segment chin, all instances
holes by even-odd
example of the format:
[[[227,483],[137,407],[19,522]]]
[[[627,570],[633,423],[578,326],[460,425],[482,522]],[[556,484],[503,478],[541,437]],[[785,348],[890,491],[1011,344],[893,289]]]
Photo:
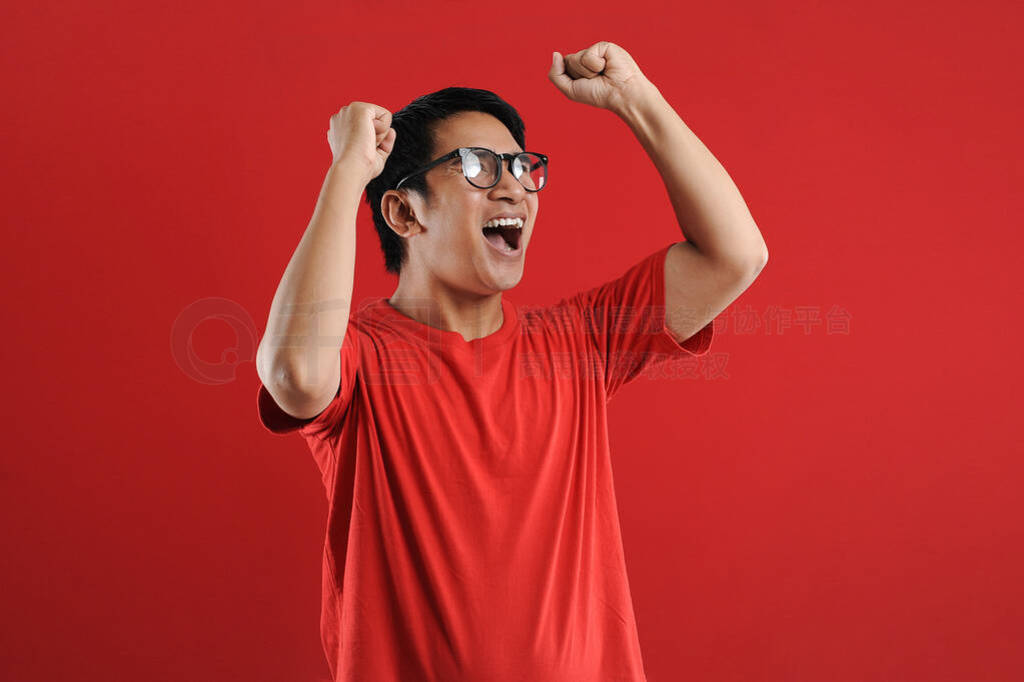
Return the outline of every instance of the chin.
[[[517,286],[520,282],[523,275],[522,270],[520,270],[519,275],[512,280],[507,280],[499,287],[501,291],[506,291],[512,289]]]

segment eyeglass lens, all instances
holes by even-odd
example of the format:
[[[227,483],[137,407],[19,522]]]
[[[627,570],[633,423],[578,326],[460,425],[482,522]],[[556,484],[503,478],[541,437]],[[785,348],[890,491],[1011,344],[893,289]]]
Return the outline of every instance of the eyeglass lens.
[[[463,152],[462,157],[462,164],[463,172],[469,182],[477,187],[486,189],[496,184],[498,172],[499,157],[493,152],[483,149],[474,149]],[[516,156],[511,163],[512,173],[528,191],[538,191],[545,186],[546,178],[546,166],[541,157],[535,154],[525,152]]]

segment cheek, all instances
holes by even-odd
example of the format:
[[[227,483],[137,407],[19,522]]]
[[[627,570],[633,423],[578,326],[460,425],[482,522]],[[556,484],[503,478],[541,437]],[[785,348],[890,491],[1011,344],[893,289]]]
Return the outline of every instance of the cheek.
[[[432,240],[431,247],[440,258],[450,258],[455,257],[461,260],[461,254],[479,247],[478,241],[483,237],[481,228],[469,222],[449,225],[442,234],[437,235],[441,238]]]

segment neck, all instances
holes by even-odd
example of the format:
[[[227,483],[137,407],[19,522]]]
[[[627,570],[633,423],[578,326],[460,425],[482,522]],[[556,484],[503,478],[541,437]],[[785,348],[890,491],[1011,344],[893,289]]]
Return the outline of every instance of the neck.
[[[487,295],[479,295],[451,289],[439,283],[426,287],[414,288],[404,280],[400,280],[398,287],[386,302],[407,316],[430,327],[460,334],[466,342],[487,336],[499,330],[503,324],[504,318],[501,302],[501,292]]]

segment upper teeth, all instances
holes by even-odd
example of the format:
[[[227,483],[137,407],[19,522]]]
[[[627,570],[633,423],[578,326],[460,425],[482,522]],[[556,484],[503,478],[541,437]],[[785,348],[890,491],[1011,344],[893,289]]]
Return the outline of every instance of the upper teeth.
[[[499,218],[495,219],[492,219],[486,222],[482,227],[494,227],[509,226],[522,229],[523,225],[523,220],[520,218]]]

